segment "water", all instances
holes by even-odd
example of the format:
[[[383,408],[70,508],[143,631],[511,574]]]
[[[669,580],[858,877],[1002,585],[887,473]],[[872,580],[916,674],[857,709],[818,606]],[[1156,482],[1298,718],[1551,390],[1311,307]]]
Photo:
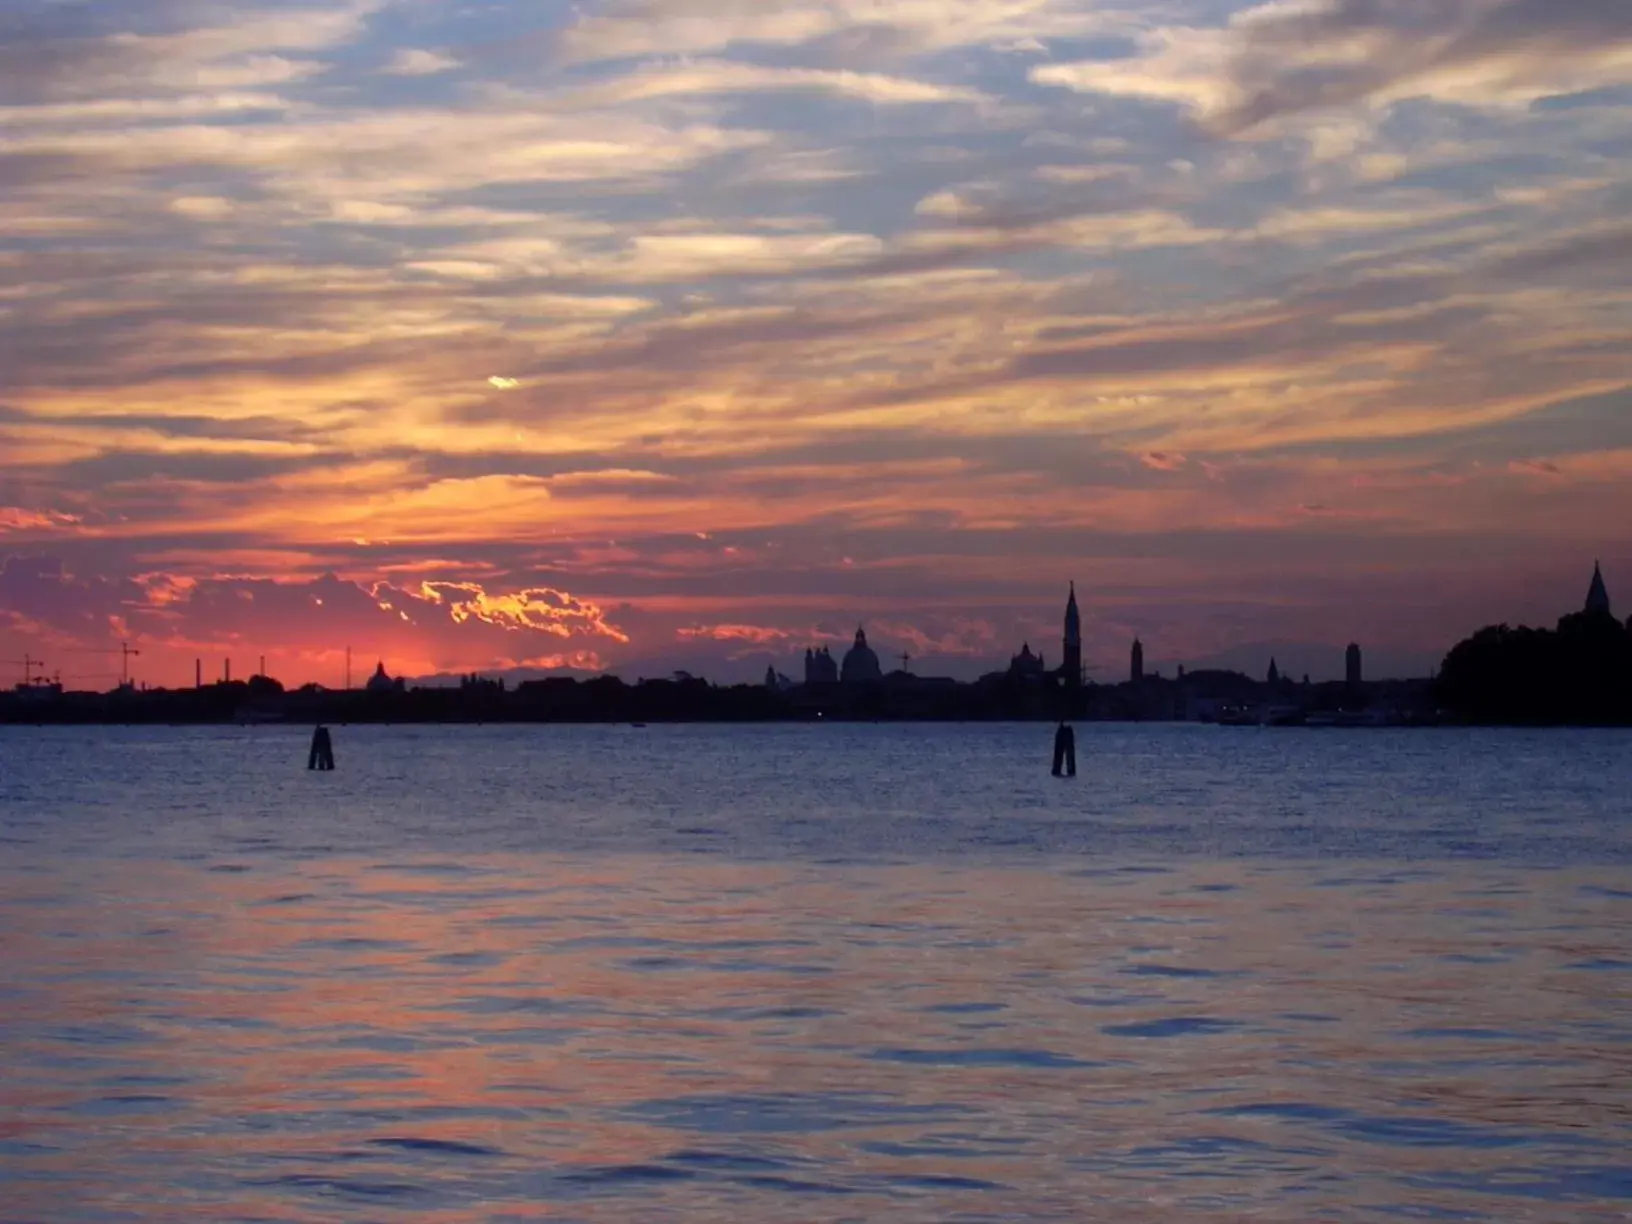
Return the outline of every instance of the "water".
[[[1082,777],[1048,778],[1049,726],[739,728],[337,728],[337,773],[304,772],[305,732],[292,729],[0,729],[0,1221],[19,1221],[1202,1220],[1632,1220],[1632,735],[1609,732],[1321,732],[1180,727],[1079,727]]]

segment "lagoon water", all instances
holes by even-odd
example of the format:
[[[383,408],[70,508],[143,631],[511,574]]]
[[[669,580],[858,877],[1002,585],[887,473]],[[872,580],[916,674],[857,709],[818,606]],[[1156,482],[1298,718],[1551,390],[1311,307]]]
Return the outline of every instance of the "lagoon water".
[[[1366,731],[1082,726],[1077,780],[1047,777],[1051,726],[948,726],[336,728],[337,772],[305,772],[306,728],[0,729],[0,1221],[396,1221],[1597,1220],[1632,1220],[1632,734],[1613,732]]]

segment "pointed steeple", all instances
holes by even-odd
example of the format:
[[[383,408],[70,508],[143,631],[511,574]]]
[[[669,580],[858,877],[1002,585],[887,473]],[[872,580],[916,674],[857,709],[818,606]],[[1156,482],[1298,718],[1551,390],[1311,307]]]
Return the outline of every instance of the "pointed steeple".
[[[1587,614],[1612,615],[1611,605],[1605,584],[1603,580],[1599,563],[1595,561],[1594,571],[1584,609]]]
[[[1066,688],[1074,693],[1082,687],[1084,680],[1082,659],[1081,618],[1075,594],[1074,580],[1069,585],[1068,599],[1064,616],[1064,630],[1062,640],[1062,661],[1059,674]]]

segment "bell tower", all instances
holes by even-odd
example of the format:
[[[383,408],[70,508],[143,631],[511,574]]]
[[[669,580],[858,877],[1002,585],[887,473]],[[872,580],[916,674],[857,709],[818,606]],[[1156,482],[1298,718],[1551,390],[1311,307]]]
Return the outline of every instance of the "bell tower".
[[[1610,601],[1599,565],[1596,561],[1584,609],[1588,614],[1608,616],[1612,615]]]
[[[1079,689],[1083,681],[1080,614],[1075,596],[1074,580],[1071,584],[1064,617],[1062,673],[1066,687],[1071,690]]]

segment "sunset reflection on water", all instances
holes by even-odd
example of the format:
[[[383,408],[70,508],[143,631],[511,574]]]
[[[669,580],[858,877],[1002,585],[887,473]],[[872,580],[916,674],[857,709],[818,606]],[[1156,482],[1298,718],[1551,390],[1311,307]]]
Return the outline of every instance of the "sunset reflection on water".
[[[435,1221],[690,1218],[967,1220],[1013,1218],[1217,1219],[1430,1218],[1624,1219],[1632,1206],[1631,1023],[1624,870],[1221,863],[1098,867],[1081,863],[840,866],[632,855],[402,855],[262,859],[215,855],[194,863],[58,859],[6,874],[0,1147],[6,1220],[404,1218]]]

